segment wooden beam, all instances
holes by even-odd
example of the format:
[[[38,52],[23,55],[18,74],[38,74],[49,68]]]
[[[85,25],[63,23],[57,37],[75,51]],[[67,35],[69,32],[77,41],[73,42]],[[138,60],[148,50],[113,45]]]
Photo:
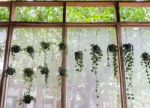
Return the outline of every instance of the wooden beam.
[[[116,29],[117,43],[118,51],[118,55],[119,69],[119,73],[120,85],[121,99],[121,108],[127,108],[127,104],[126,91],[126,86],[125,77],[124,62],[123,57],[122,42],[121,32],[120,19],[119,4],[120,3],[116,3],[115,9],[116,11],[116,21],[117,19]]]
[[[5,1],[6,2],[2,1],[4,2],[0,1],[0,7],[10,7],[11,3],[9,2],[7,2]]]
[[[119,2],[120,7],[150,7],[150,2],[146,2],[140,1],[142,2]]]

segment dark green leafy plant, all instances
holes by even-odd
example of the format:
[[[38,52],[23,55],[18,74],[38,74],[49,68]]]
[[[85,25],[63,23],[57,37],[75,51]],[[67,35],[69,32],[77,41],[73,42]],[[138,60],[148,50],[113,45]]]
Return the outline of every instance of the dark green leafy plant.
[[[45,75],[45,82],[47,86],[48,77],[49,73],[49,70],[47,66],[42,67],[42,66],[37,67],[40,69],[41,74]]]
[[[62,50],[64,50],[66,48],[66,44],[62,42],[59,44],[59,49]]]
[[[16,72],[15,68],[8,67],[6,71],[7,76],[8,75],[12,75],[11,76],[15,74]]]
[[[34,50],[33,46],[27,46],[27,48],[25,48],[25,50],[29,55],[30,56],[33,58],[34,58],[34,54],[35,50]]]
[[[78,51],[74,53],[75,55],[76,66],[76,70],[77,72],[81,72],[84,65],[83,64],[83,52],[82,51]]]
[[[0,46],[0,56],[1,58],[4,52],[2,48]]]
[[[150,56],[147,52],[143,52],[145,53],[142,53],[141,57],[142,61],[141,60],[141,65],[145,67],[145,70],[149,84],[150,84],[150,72],[148,70],[150,67]]]
[[[107,53],[108,66],[110,66],[109,59],[110,59],[109,54],[110,53],[112,53],[113,59],[114,75],[114,78],[118,79],[118,69],[117,58],[117,54],[118,50],[116,45],[114,44],[110,44],[109,46],[108,44]]]
[[[46,42],[42,41],[40,44],[44,52],[45,51],[50,49],[50,42]]]
[[[62,68],[64,67],[59,67],[58,72],[59,70],[59,75],[62,76],[66,76],[66,69]]]
[[[20,105],[24,103],[26,104],[30,104],[32,100],[33,101],[36,101],[34,97],[29,94],[25,95],[24,95],[22,99],[19,100],[19,103]]]
[[[99,64],[100,61],[101,63],[102,56],[103,56],[101,48],[96,44],[92,44],[91,46],[92,48],[91,49],[91,53],[90,53],[92,57],[91,59],[92,61],[92,67],[91,72],[94,72],[96,81],[96,88],[95,86],[96,97],[98,100],[99,96],[98,91],[99,81],[97,77],[97,68]],[[99,105],[97,102],[96,106],[98,107]]]
[[[134,55],[133,50],[134,52],[133,45],[129,43],[127,44],[123,44],[123,55],[125,67],[126,77],[126,81],[128,85],[127,86],[127,95],[128,99],[132,99],[133,100],[134,99],[134,95],[132,91],[133,85],[133,73],[134,59]]]
[[[13,45],[11,48],[12,57],[13,56],[15,56],[15,53],[19,53],[21,51],[21,47],[18,45]]]

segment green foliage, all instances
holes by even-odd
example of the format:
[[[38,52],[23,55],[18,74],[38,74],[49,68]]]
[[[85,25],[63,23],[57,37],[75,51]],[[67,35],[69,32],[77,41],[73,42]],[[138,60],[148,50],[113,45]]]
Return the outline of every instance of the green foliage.
[[[83,64],[83,52],[81,51],[77,51],[76,53],[75,51],[75,56],[76,66],[76,70],[77,72],[81,72],[84,65]]]
[[[43,51],[51,49],[50,48],[50,42],[44,42],[44,41],[40,43]]]
[[[59,71],[60,76],[66,76],[66,69],[62,68],[64,67],[59,67],[58,71]]]
[[[3,22],[7,22],[9,19],[9,11],[7,7],[0,7],[0,23],[2,21]]]
[[[30,104],[32,102],[30,101],[35,101],[35,98],[29,94],[25,94],[27,95],[24,95],[22,99],[19,100],[19,103],[20,105],[24,103],[26,104]]]
[[[62,42],[59,44],[59,50],[64,50],[66,48],[66,44]]]
[[[6,71],[6,74],[9,75],[14,75],[16,72],[15,68],[8,67]]]
[[[33,46],[27,46],[25,49],[25,50],[29,55],[30,56],[33,58],[34,58],[34,54],[35,50],[34,50]]]
[[[13,45],[11,48],[12,57],[13,56],[15,56],[15,53],[19,53],[21,51],[21,47],[18,45]]]

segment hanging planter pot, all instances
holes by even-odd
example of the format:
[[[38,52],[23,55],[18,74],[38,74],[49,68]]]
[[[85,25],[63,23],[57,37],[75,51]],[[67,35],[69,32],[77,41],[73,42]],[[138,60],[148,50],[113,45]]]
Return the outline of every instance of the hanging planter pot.
[[[48,78],[49,70],[47,66],[42,67],[42,66],[37,67],[39,68],[42,75],[45,75],[45,84],[47,85]]]
[[[123,44],[123,49],[122,47],[123,51],[123,55],[125,68],[126,75],[127,87],[127,95],[128,99],[132,99],[133,101],[134,97],[134,93],[132,92],[133,84],[133,73],[134,59],[134,55],[133,51],[134,53],[133,45],[129,43],[125,44]]]
[[[43,51],[50,50],[50,42],[46,42],[42,41],[40,44]]]
[[[91,49],[91,53],[90,53],[92,57],[91,59],[92,61],[92,66],[91,73],[92,71],[95,75],[95,80],[96,84],[95,88],[96,96],[97,100],[99,97],[99,92],[98,94],[99,91],[98,90],[99,82],[97,74],[97,70],[98,66],[101,61],[103,55],[102,52],[101,48],[96,44],[92,44],[91,46],[92,48]],[[99,105],[97,102],[96,106],[98,107]]]
[[[64,50],[66,48],[66,44],[62,42],[59,44],[59,50]]]
[[[8,67],[6,71],[6,74],[11,76],[15,74],[16,72],[15,68]]]
[[[82,51],[78,51],[74,53],[75,55],[76,66],[76,70],[77,72],[81,72],[83,68],[84,64],[83,66],[83,52]]]
[[[13,45],[11,48],[11,52],[12,56],[15,56],[15,54],[20,52],[21,51],[21,47],[18,45]]]
[[[110,53],[112,53],[113,59],[114,75],[114,78],[118,79],[118,69],[117,58],[117,54],[118,50],[116,45],[114,44],[110,44],[109,46],[108,44],[107,53],[108,66],[110,66],[109,59],[110,59],[109,54]]]
[[[35,102],[36,101],[34,97],[29,94],[25,95],[24,95],[22,99],[18,100],[21,101],[19,103],[20,105],[24,103],[25,104],[30,104],[33,100]]]
[[[29,55],[30,56],[33,58],[34,58],[34,54],[35,50],[34,50],[33,46],[27,46],[25,49],[25,50]]]
[[[59,67],[58,71],[59,71],[60,76],[66,76],[66,69],[62,68],[64,67]]]
[[[145,70],[149,84],[150,84],[150,72],[148,70],[150,67],[150,56],[147,52],[143,52],[145,53],[142,53],[141,58],[142,59],[141,64],[144,68],[145,66]]]

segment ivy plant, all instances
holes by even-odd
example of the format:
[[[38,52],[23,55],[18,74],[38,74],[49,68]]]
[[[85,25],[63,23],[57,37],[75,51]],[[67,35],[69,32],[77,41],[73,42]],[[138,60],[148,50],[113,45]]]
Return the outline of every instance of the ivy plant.
[[[11,48],[11,55],[14,57],[17,52],[18,54],[21,50],[21,47],[18,45],[13,45]]]
[[[116,45],[114,44],[110,44],[109,46],[108,44],[107,53],[108,66],[110,66],[109,59],[110,59],[109,54],[110,53],[112,53],[113,59],[114,75],[114,78],[118,79],[118,69],[117,58],[117,54],[118,50]]]
[[[33,46],[27,46],[25,49],[25,50],[29,55],[30,57],[34,58],[34,54],[35,50],[34,50]]]
[[[9,67],[8,67],[6,71],[6,74],[11,76],[15,74],[16,72],[15,68]]]
[[[59,45],[59,49],[62,50],[64,50],[66,48],[66,44],[63,42],[62,41]]]
[[[145,53],[142,53],[141,57],[142,61],[141,59],[141,64],[144,68],[145,66],[145,70],[149,84],[150,84],[150,72],[148,70],[150,67],[150,56],[147,52],[143,52]]]
[[[42,48],[43,52],[44,51],[50,50],[50,42],[46,42],[42,41],[40,44]]]
[[[83,66],[83,52],[82,51],[78,51],[74,53],[75,55],[76,66],[76,70],[77,72],[81,72],[83,68],[84,64]]]
[[[19,100],[19,103],[20,105],[24,103],[25,104],[30,104],[33,100],[35,103],[36,100],[33,96],[29,94],[25,94],[22,99]]]
[[[134,93],[132,92],[133,84],[133,73],[134,59],[134,52],[133,54],[134,50],[133,45],[130,43],[126,43],[128,44],[123,44],[123,55],[125,67],[126,77],[126,81],[128,82],[127,85],[128,83],[127,88],[127,95],[128,99],[130,99],[134,100]]]
[[[91,73],[92,71],[95,75],[96,83],[96,85],[95,89],[96,95],[97,100],[99,98],[98,91],[99,81],[97,77],[97,70],[98,66],[101,61],[103,55],[102,52],[101,48],[96,44],[91,44],[92,49],[91,47],[91,53],[90,53],[92,57],[91,59],[92,61],[92,66]],[[98,107],[99,105],[97,102],[96,106]]]

